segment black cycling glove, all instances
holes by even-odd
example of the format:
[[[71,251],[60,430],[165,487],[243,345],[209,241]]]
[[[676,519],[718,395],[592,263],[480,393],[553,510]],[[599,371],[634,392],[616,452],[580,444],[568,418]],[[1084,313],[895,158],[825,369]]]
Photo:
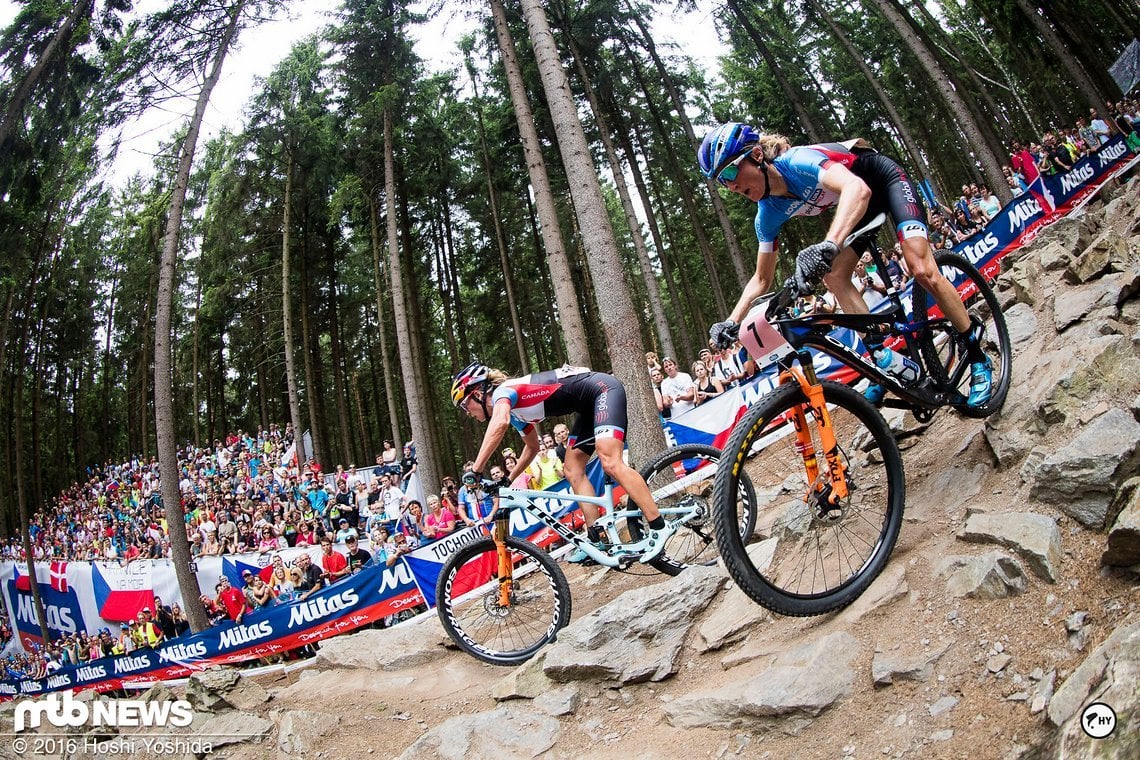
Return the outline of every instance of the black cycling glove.
[[[738,337],[739,333],[739,325],[731,319],[713,324],[709,331],[710,338],[719,348],[723,349],[731,347]]]
[[[796,285],[799,295],[805,296],[811,294],[823,277],[831,271],[832,264],[835,258],[839,253],[839,247],[834,243],[826,240],[807,247],[800,251],[796,258],[795,279]]]

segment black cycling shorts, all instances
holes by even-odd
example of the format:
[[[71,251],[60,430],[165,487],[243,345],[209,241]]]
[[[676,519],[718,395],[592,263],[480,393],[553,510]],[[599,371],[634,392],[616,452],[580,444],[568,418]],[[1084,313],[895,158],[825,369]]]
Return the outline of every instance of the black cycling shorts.
[[[900,242],[911,237],[927,238],[927,216],[925,207],[915,187],[901,166],[889,157],[873,151],[864,152],[854,151],[859,154],[851,168],[851,172],[862,179],[871,191],[871,199],[864,215],[854,228],[859,229],[880,213],[888,213],[895,224],[897,234]],[[869,240],[861,239],[851,247],[860,255],[869,248]]]

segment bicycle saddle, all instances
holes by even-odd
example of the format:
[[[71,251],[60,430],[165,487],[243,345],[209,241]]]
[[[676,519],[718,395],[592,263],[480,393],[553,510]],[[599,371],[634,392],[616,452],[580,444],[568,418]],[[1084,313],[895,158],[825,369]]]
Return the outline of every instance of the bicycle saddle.
[[[887,218],[885,213],[879,213],[864,226],[851,233],[846,239],[844,243],[844,248],[849,247],[861,239],[866,238],[873,237],[881,226],[885,223]]]

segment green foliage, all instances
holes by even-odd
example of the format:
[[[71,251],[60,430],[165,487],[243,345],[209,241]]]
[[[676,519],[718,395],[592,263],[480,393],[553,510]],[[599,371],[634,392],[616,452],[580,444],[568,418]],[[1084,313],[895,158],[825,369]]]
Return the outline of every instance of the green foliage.
[[[387,399],[393,393],[406,432],[402,379],[385,375],[379,328],[386,327],[390,363],[397,362],[386,255],[380,254],[381,312],[377,311],[372,214],[378,212],[381,252],[386,244],[383,211],[395,203],[409,301],[446,462],[460,461],[474,444],[445,399],[450,373],[474,355],[514,371],[551,366],[565,359],[552,282],[542,250],[528,176],[495,37],[485,16],[462,42],[464,70],[429,73],[413,47],[411,30],[423,19],[397,0],[342,0],[332,26],[296,44],[249,98],[247,125],[214,137],[200,152],[189,191],[175,317],[178,438],[202,441],[287,418],[280,265],[286,171],[292,161],[293,301],[309,326],[302,390],[334,463],[371,460],[378,440],[392,435]],[[75,4],[24,1],[14,24],[0,34],[0,98],[17,116],[0,153],[0,277],[0,338],[4,359],[0,390],[9,390],[22,372],[26,410],[38,403],[54,415],[34,437],[43,452],[37,474],[47,492],[74,478],[91,462],[153,451],[149,403],[156,264],[175,160],[170,144],[161,150],[152,173],[114,189],[99,181],[98,169],[110,160],[118,124],[201,76],[213,40],[208,33],[237,3],[176,0],[136,25],[129,21],[127,0],[91,2],[70,34],[57,35]],[[935,101],[913,53],[869,5],[820,0],[825,13],[844,30],[900,114],[901,124],[889,123],[870,84],[806,0],[702,3],[701,23],[713,23],[725,46],[715,67],[640,33],[678,4],[560,1],[546,5],[582,112],[587,78],[618,141],[622,162],[640,169],[649,203],[636,200],[654,271],[640,271],[624,213],[607,183],[607,203],[643,319],[641,340],[656,345],[643,295],[646,278],[657,278],[671,325],[699,344],[708,324],[721,317],[714,290],[733,302],[739,290],[725,239],[695,166],[686,120],[700,137],[715,122],[740,119],[804,142],[804,114],[827,140],[861,136],[907,162],[901,129],[912,132],[938,185],[953,188],[976,173],[952,114]],[[1035,33],[1013,0],[960,0],[930,4],[937,28],[906,5],[926,32],[962,51],[952,73],[976,72],[999,107],[993,120],[1028,138],[1050,124],[1066,125],[1087,108],[1066,69]],[[506,7],[554,192],[597,367],[607,366],[589,277],[550,118],[518,10]],[[1099,0],[1043,4],[1055,29],[1090,71],[1102,72],[1140,25],[1135,8]],[[754,204],[721,189],[731,226],[752,270]],[[782,234],[781,249],[790,252],[819,238],[824,221],[796,220]],[[520,367],[504,287],[505,276],[513,282],[528,367]],[[243,3],[246,24],[285,5],[281,0]],[[395,158],[397,197],[384,197],[384,148]],[[596,165],[605,166],[592,117],[583,116]],[[395,114],[392,146],[384,146],[384,108]],[[510,272],[500,266],[496,221],[502,231]],[[802,108],[793,108],[776,74],[785,76]],[[0,411],[10,423],[9,393],[2,393]],[[582,56],[582,71],[573,63],[571,41]],[[352,430],[342,436],[341,404]],[[44,57],[58,35],[59,53]],[[757,34],[773,58],[761,56]],[[26,101],[14,97],[25,81]]]

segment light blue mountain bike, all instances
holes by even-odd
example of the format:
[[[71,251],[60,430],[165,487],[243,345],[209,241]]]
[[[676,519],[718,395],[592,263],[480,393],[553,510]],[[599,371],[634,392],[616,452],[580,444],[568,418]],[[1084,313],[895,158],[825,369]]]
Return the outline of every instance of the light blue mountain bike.
[[[647,531],[637,506],[615,507],[613,483],[607,480],[601,496],[585,497],[571,493],[514,489],[484,480],[482,487],[499,498],[492,534],[462,546],[446,561],[436,586],[437,610],[444,629],[462,650],[487,663],[506,665],[522,663],[555,637],[571,618],[571,600],[568,580],[550,553],[533,543],[510,535],[510,510],[522,509],[535,517],[567,545],[555,554],[581,549],[594,563],[619,570],[630,570],[640,565],[641,554],[631,548]],[[677,529],[663,551],[647,564],[664,573],[674,576],[689,565],[714,563],[718,555],[710,507],[720,451],[714,447],[691,444],[668,449],[641,470],[662,516]],[[608,541],[600,548],[559,520],[556,515],[572,502],[590,502],[605,510],[596,524]],[[756,527],[755,495],[747,478],[738,480],[738,517],[741,536],[750,536]]]

